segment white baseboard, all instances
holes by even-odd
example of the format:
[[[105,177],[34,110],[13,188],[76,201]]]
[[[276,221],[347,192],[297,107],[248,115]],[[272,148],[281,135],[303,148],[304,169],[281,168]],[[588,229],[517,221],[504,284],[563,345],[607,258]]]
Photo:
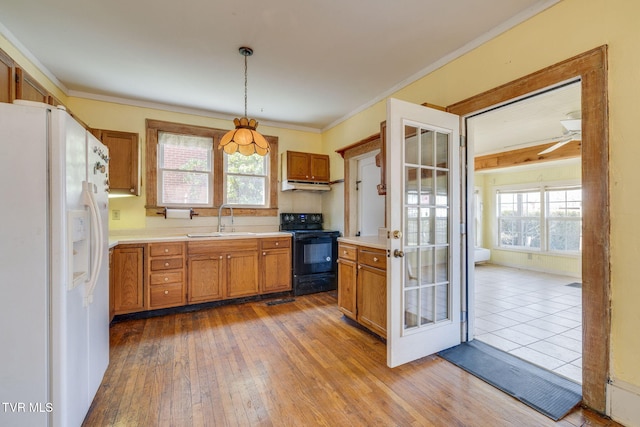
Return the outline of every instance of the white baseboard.
[[[622,424],[628,427],[640,427],[640,387],[620,381],[612,380],[607,387],[607,413],[613,420]]]

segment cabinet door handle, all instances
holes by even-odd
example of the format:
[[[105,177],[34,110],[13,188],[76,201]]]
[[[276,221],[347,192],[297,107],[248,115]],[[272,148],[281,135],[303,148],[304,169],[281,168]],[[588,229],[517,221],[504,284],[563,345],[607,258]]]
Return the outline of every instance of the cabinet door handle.
[[[227,255],[227,259],[231,259],[231,255]]]
[[[373,260],[374,262],[378,262],[379,259],[376,257],[374,257]]]
[[[222,254],[221,256],[220,254],[219,259],[222,260],[223,258]]]
[[[168,289],[167,291],[166,289],[164,292],[165,295],[168,295],[169,293]]]
[[[164,277],[164,281],[166,282],[170,279],[168,277]]]
[[[279,244],[279,242],[275,242],[275,246],[278,246]]]
[[[168,253],[169,251],[168,247],[167,249],[166,247],[164,250],[165,253]]]
[[[265,256],[266,256],[266,252],[263,252],[262,255]]]
[[[170,265],[169,262],[165,262],[164,266],[167,267]]]

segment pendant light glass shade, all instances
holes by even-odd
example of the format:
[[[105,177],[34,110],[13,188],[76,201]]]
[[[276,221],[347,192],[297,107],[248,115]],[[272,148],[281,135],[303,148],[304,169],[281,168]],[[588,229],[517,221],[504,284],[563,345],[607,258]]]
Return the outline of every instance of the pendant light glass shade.
[[[244,155],[249,156],[255,153],[261,156],[265,156],[269,152],[270,148],[268,143],[264,137],[256,130],[258,122],[253,119],[249,119],[245,117],[234,119],[235,129],[228,132],[223,136],[219,144],[218,148],[223,150],[228,154],[232,154],[239,152]]]
[[[241,47],[238,52],[245,57],[245,113],[244,117],[234,119],[235,129],[228,132],[223,136],[218,146],[218,149],[223,149],[226,154],[233,154],[237,152],[247,156],[257,154],[264,157],[270,150],[269,144],[264,137],[256,129],[258,125],[257,120],[247,118],[247,56],[253,55],[253,49],[246,47]]]

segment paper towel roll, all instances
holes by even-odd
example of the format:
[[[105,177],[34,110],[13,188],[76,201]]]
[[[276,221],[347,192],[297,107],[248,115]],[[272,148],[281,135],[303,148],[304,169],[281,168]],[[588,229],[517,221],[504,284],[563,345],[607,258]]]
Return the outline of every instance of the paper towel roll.
[[[189,209],[166,209],[166,218],[169,219],[191,219],[191,210]]]

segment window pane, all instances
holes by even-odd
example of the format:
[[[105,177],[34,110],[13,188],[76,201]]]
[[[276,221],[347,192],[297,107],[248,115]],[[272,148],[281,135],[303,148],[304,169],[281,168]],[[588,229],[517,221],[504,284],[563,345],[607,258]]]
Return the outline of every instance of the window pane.
[[[449,166],[448,162],[449,136],[448,134],[436,133],[436,166],[440,168],[448,168]]]
[[[540,248],[541,238],[540,221],[536,219],[532,220],[528,219],[522,221],[522,237],[521,246],[529,248]]]
[[[569,220],[571,221],[561,220],[549,220],[549,250],[554,251],[572,251],[577,252],[581,250],[581,230],[582,226],[581,221]]]
[[[212,156],[213,138],[176,134],[158,131],[158,163],[159,205],[211,205],[212,201],[211,191],[212,179]]]
[[[162,186],[161,202],[163,205],[186,204],[209,204],[209,173],[182,171],[165,171],[160,172],[163,174],[161,178]]]
[[[431,130],[421,129],[421,165],[433,167],[434,166],[434,143],[435,133]]]
[[[539,217],[540,215],[541,204],[540,201],[540,192],[535,192],[533,193],[521,193],[518,195],[521,202],[522,216],[533,217]]]
[[[255,205],[263,205],[266,203],[265,194],[266,183],[264,177],[257,177],[233,175],[227,175],[226,201],[230,204]]]
[[[550,190],[546,191],[548,219],[547,225],[548,247],[549,251],[558,251],[577,252],[581,251],[582,236],[581,235],[582,224],[581,220],[582,214],[582,190],[578,188],[576,189],[566,189]]]
[[[421,309],[420,324],[423,325],[433,323],[435,322],[434,308],[435,302],[435,288],[430,286],[421,289]]]
[[[163,132],[158,132],[159,152],[159,167],[162,169],[170,169],[200,171],[211,171],[211,153],[213,145],[212,138],[194,136],[190,135],[180,135]]]
[[[261,156],[254,154],[250,156],[246,156],[239,153],[237,153],[230,155],[226,155],[227,165],[226,169],[228,173],[236,174],[257,175],[266,175],[266,163],[269,156]]]
[[[533,248],[540,248],[540,221],[537,219],[517,219],[503,218],[499,220],[500,234],[500,246],[507,246]]]
[[[414,164],[418,164],[418,149],[417,128],[410,126],[405,126],[405,163]]]

